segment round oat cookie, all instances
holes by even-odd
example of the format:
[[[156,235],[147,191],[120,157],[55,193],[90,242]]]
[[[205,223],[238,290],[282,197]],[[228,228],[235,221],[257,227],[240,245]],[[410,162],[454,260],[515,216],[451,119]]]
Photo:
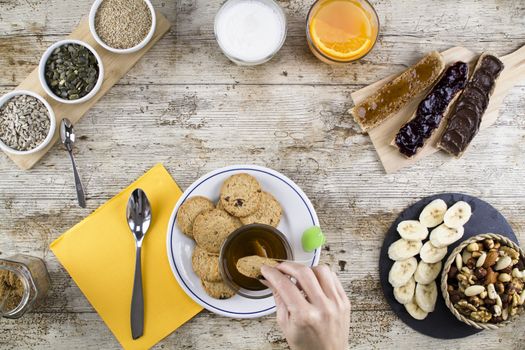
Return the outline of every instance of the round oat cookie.
[[[239,218],[228,213],[233,220],[236,221],[236,222],[239,227],[243,225],[240,219],[241,218]],[[218,202],[217,201],[216,209],[219,209],[224,210],[224,209],[221,203],[220,198]]]
[[[272,226],[277,227],[280,221],[282,213],[282,208],[278,201],[268,192],[261,192],[261,200],[259,205],[259,209],[254,213],[248,216],[239,218],[243,225],[246,225],[256,223],[264,224]]]
[[[229,299],[237,293],[222,281],[216,282],[210,282],[205,280],[201,280],[204,290],[207,294],[213,298],[218,299]]]
[[[219,255],[208,253],[206,250],[196,245],[192,255],[192,265],[193,269],[199,278],[208,281],[213,282],[217,282],[222,280],[222,278],[219,269]]]
[[[209,253],[218,254],[223,241],[235,230],[241,226],[240,221],[236,220],[227,213],[226,211],[218,209],[212,209],[200,213],[195,219],[193,226],[193,236],[198,245],[203,248]]]
[[[225,180],[221,188],[220,197],[221,204],[224,209],[231,214],[238,217],[244,217],[253,214],[259,207],[262,189],[258,181],[252,176],[244,173],[232,175],[232,176]]]
[[[213,209],[214,205],[208,198],[201,196],[194,196],[186,200],[180,207],[178,211],[177,220],[178,226],[184,234],[193,239],[193,223],[196,217],[203,211]]]

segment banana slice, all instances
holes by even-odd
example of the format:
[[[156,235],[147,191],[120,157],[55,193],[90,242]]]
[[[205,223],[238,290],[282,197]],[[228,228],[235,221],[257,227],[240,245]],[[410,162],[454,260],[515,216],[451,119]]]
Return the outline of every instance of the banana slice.
[[[429,228],[437,226],[443,222],[445,214],[447,210],[447,204],[441,199],[436,199],[428,204],[422,211],[419,217],[421,224]]]
[[[453,228],[458,228],[462,226],[467,223],[471,216],[472,212],[471,208],[469,204],[463,201],[458,201],[446,211],[444,218],[444,222],[446,226]]]
[[[426,239],[429,233],[427,227],[423,225],[417,220],[406,220],[399,223],[397,227],[397,230],[401,237],[407,240],[414,241],[420,241]]]
[[[433,312],[435,308],[438,293],[437,288],[435,281],[434,281],[429,284],[425,284],[417,283],[415,293],[415,300],[418,306],[424,311],[428,313]]]
[[[440,261],[436,263],[430,264],[420,260],[414,277],[416,282],[423,284],[429,284],[435,280],[438,276],[441,270],[442,266],[442,262]]]
[[[415,303],[415,301],[412,301],[412,302],[405,304],[405,308],[410,315],[415,319],[418,320],[422,320],[426,318],[428,314]]]
[[[447,252],[447,248],[446,247],[442,248],[438,248],[433,245],[430,241],[427,241],[422,247],[420,251],[420,256],[423,261],[430,264],[439,262],[440,261],[444,258]]]
[[[406,284],[399,287],[395,287],[394,290],[394,296],[397,301],[401,304],[406,304],[411,302],[412,301],[414,297],[416,284],[414,278],[411,278]]]
[[[444,224],[442,224],[431,231],[430,237],[430,241],[435,247],[440,248],[446,247],[452,244],[460,239],[464,233],[464,229],[462,225],[456,228],[449,227]]]
[[[390,245],[388,252],[389,258],[396,261],[401,260],[405,260],[418,254],[420,251],[423,245],[421,241],[410,241],[403,239],[399,239]]]
[[[400,287],[408,283],[414,274],[417,268],[417,262],[416,258],[412,257],[405,260],[400,261],[396,261],[391,268],[389,274],[389,283],[394,287]]]

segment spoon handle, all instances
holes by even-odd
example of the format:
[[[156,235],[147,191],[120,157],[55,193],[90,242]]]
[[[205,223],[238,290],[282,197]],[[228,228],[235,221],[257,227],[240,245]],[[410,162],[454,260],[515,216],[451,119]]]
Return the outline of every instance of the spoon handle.
[[[72,163],[75,181],[77,195],[78,201],[80,207],[85,208],[86,206],[85,196],[82,184],[77,169],[76,163],[75,161],[71,150],[68,150],[70,157]]]
[[[134,282],[133,289],[131,308],[131,324],[132,338],[136,339],[140,338],[143,334],[144,322],[144,308],[143,293],[142,284],[141,261],[141,247],[139,244],[136,249],[136,261]]]

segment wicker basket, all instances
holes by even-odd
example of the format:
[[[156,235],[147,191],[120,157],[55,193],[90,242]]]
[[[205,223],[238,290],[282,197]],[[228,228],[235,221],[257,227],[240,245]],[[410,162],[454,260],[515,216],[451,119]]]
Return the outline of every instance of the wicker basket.
[[[452,304],[448,291],[448,274],[451,266],[455,261],[456,256],[462,253],[463,249],[465,249],[468,244],[484,240],[485,239],[492,239],[512,248],[518,251],[521,257],[525,256],[523,250],[515,243],[506,237],[498,234],[488,233],[478,235],[464,241],[457,247],[454,250],[449,256],[444,266],[441,278],[441,289],[446,305],[455,317],[459,320],[469,325],[478,329],[488,329],[493,330],[501,328],[514,321],[519,315],[519,313],[509,318],[505,321],[496,324],[476,322],[462,315]]]

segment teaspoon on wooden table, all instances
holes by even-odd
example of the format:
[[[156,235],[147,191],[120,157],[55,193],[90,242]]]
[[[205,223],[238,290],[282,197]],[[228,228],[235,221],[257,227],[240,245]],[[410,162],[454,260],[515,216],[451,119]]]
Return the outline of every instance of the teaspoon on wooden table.
[[[72,153],[73,147],[75,140],[75,135],[71,121],[67,118],[63,118],[61,122],[60,132],[61,140],[69,154],[72,163],[74,174],[77,195],[78,201],[80,207],[84,208],[86,207],[86,203],[84,191],[77,169],[75,161]]]

